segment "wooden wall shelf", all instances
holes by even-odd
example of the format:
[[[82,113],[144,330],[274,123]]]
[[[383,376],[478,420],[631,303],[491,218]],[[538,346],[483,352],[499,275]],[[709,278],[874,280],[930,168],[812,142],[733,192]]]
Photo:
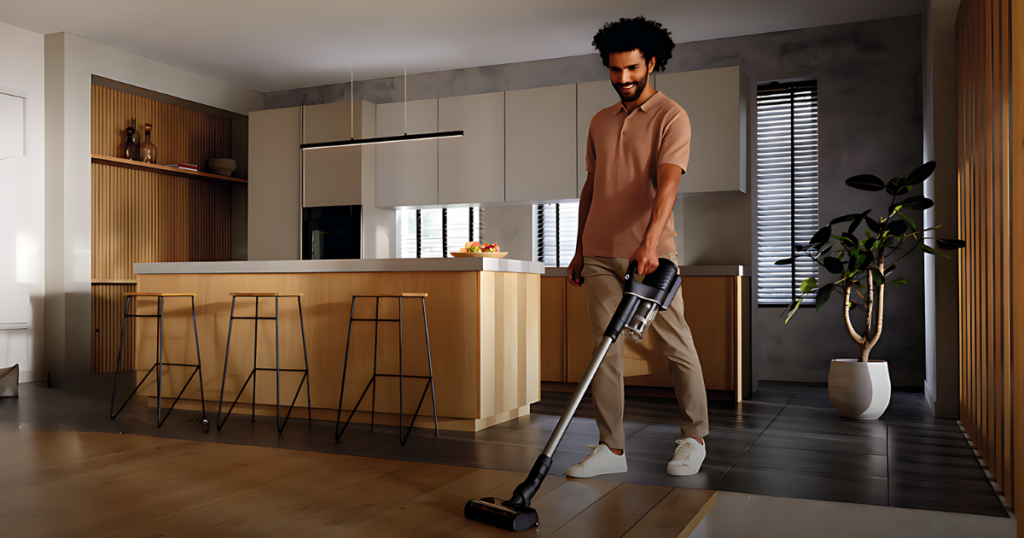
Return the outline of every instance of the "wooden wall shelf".
[[[137,170],[171,175],[175,176],[217,181],[246,184],[249,182],[245,179],[175,168],[108,156],[92,154],[92,162],[95,163],[122,167]]]

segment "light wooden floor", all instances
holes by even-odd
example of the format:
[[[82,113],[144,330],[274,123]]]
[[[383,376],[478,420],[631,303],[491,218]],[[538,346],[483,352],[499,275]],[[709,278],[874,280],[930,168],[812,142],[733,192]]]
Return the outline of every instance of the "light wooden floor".
[[[463,518],[461,509],[469,498],[492,495],[506,498],[522,478],[520,473],[287,450],[101,433],[45,432],[0,432],[0,537],[188,536],[193,537],[331,537],[352,536],[395,537],[481,537],[514,535]],[[715,492],[549,476],[532,504],[540,513],[541,527],[521,534],[560,537],[687,537],[715,503]]]

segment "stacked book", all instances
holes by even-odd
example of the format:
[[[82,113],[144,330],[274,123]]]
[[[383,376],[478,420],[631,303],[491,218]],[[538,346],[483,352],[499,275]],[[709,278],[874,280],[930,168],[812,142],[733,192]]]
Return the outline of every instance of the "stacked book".
[[[178,163],[180,164],[175,164],[167,165],[165,166],[172,168],[176,168],[193,171],[198,171],[198,166],[193,164]]]

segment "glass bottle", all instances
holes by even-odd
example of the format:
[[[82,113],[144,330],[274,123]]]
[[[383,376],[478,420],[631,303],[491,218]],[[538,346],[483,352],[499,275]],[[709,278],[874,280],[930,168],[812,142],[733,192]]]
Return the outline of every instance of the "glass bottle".
[[[155,151],[156,153],[156,146],[151,141],[151,131],[152,127],[151,124],[145,124],[144,128],[145,134],[145,141],[141,146],[141,158],[142,162],[156,164]]]
[[[126,138],[124,148],[125,149],[124,153],[121,157],[131,160],[138,160],[138,141],[139,137],[136,128],[136,119],[132,117],[132,124],[125,131],[125,136]]]

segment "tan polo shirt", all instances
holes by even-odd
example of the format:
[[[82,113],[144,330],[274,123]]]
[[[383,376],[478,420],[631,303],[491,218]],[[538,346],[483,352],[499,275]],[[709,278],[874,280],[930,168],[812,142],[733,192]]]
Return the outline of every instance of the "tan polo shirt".
[[[582,255],[589,256],[629,258],[639,247],[651,217],[657,184],[657,166],[661,164],[676,164],[686,171],[690,149],[690,121],[682,107],[658,91],[629,115],[621,102],[600,111],[593,118],[590,125],[586,158],[586,170],[594,173],[593,198],[584,229]],[[676,251],[675,242],[674,218],[671,214],[659,240],[657,255]]]

